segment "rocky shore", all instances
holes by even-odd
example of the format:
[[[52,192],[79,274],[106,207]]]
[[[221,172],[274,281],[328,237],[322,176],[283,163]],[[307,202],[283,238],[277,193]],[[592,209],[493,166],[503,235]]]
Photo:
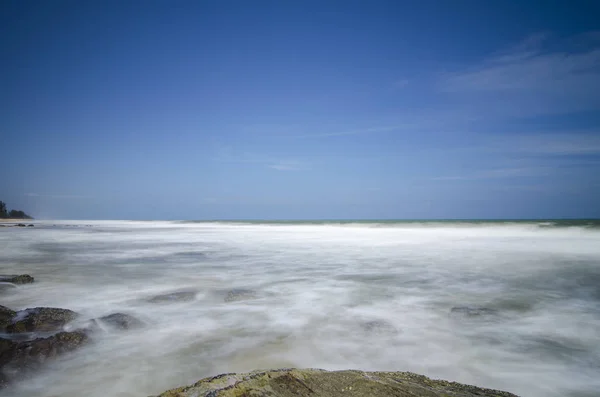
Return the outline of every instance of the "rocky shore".
[[[300,397],[304,396],[319,397],[347,396],[352,397],[381,396],[395,397],[517,397],[511,393],[440,380],[433,380],[424,376],[407,372],[367,372],[350,370],[330,372],[318,369],[281,369],[238,374],[225,374],[200,380],[195,384],[170,390],[163,393],[157,397],[268,397],[272,396],[283,397]]]
[[[278,369],[234,374],[224,374],[200,380],[195,384],[166,391],[160,397],[205,397],[279,396],[283,397],[301,396],[325,397],[342,395],[359,397],[368,396],[461,397],[516,397],[510,393],[440,380],[433,380],[424,376],[406,372],[366,372],[351,370],[330,372],[318,369]],[[83,348],[93,341],[97,334],[109,330],[125,332],[147,326],[144,322],[133,316],[125,313],[113,313],[95,318],[84,318],[78,313],[65,308],[38,307],[16,310],[0,305],[0,390],[16,382],[26,381],[58,357]],[[186,290],[148,297],[147,302],[157,304],[166,304],[194,299],[196,292]],[[15,287],[35,282],[31,275],[0,275],[0,283]],[[451,314],[470,317],[496,314],[485,308],[456,307]],[[253,299],[256,295],[256,291],[235,289],[227,292],[224,298],[225,302]],[[365,327],[378,329],[387,324],[369,323]]]
[[[38,307],[16,310],[0,305],[0,390],[12,383],[25,380],[57,357],[81,348],[92,341],[95,334],[108,328],[124,330],[143,326],[143,322],[132,316],[122,313],[114,313],[94,319],[81,319],[81,315],[69,309],[45,307]],[[13,286],[34,283],[34,278],[29,275],[0,275],[0,283]],[[77,320],[77,327],[69,331],[67,326]]]

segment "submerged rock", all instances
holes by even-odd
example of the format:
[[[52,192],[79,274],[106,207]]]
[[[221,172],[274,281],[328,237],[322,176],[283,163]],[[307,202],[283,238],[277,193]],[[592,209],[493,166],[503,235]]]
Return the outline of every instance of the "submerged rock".
[[[0,305],[0,332],[3,332],[8,325],[12,323],[13,318],[16,314],[16,312],[4,306]]]
[[[225,302],[230,302],[246,300],[250,299],[254,299],[257,297],[257,293],[255,291],[248,289],[234,289],[229,291],[224,299]]]
[[[46,338],[39,338],[29,341],[25,341],[21,342],[3,338],[0,338],[0,372],[4,378],[0,383],[7,384],[10,380],[15,380],[26,375],[31,371],[39,369],[47,360],[52,359],[58,356],[74,350],[85,344],[88,340],[87,334],[82,331],[76,331],[72,332],[61,332]]]
[[[330,372],[317,369],[280,369],[282,370],[259,371],[237,374],[225,374],[203,379],[190,386],[173,389],[163,393],[158,397],[240,397],[244,396],[267,397],[300,397],[304,396],[319,397],[348,396],[353,397],[380,396],[405,397],[518,397],[511,393],[440,380],[433,380],[424,376],[406,372],[366,372],[350,370]]]
[[[451,315],[468,317],[487,316],[494,315],[498,314],[498,310],[484,307],[478,307],[462,306],[460,307],[453,307],[451,310]]]
[[[122,313],[114,313],[109,315],[101,317],[98,320],[103,323],[117,329],[124,330],[139,328],[143,327],[144,323],[140,320],[130,315]]]
[[[379,334],[397,334],[399,331],[390,323],[384,320],[374,320],[361,323],[361,328],[368,333]]]
[[[7,333],[34,332],[46,332],[61,331],[66,324],[78,317],[77,313],[67,309],[42,307],[30,308],[23,310],[17,312],[12,321],[6,328]]]
[[[148,299],[148,302],[153,303],[167,303],[178,302],[191,301],[196,298],[196,291],[178,291],[170,293],[158,295]]]
[[[27,274],[22,274],[24,275],[0,275],[0,282],[7,282],[15,284],[24,284],[33,283],[35,279],[31,276]]]

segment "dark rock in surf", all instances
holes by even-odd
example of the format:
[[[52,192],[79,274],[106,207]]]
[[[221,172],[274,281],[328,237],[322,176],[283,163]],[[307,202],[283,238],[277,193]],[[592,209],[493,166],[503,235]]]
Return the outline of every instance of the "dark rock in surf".
[[[451,310],[451,315],[456,316],[470,317],[491,316],[498,314],[498,310],[484,307],[478,307],[462,306],[460,307],[453,307]]]
[[[4,306],[0,305],[0,332],[3,332],[8,325],[12,323],[13,318],[16,314],[16,312]]]
[[[26,225],[29,227],[34,227],[34,224],[28,224],[30,225]]]
[[[73,351],[87,343],[89,339],[86,333],[80,330],[71,332],[61,332],[46,338],[39,338],[29,341],[21,342],[3,338],[0,338],[0,372],[4,377],[3,381],[5,386],[11,381],[18,380],[33,371],[41,368],[44,363],[60,355]]]
[[[11,323],[6,328],[7,333],[35,332],[54,332],[61,331],[65,325],[78,317],[77,313],[67,309],[42,307],[30,308],[23,310],[17,312]]]
[[[170,293],[158,295],[148,299],[148,302],[153,303],[169,303],[180,302],[191,301],[195,300],[196,296],[196,292],[192,291],[179,291]]]
[[[122,313],[114,313],[109,315],[101,317],[98,320],[102,323],[107,325],[113,328],[121,330],[127,330],[139,328],[143,327],[144,323],[140,320],[130,315]]]
[[[232,302],[253,299],[257,298],[257,292],[249,289],[234,289],[229,291],[224,299],[225,302]]]
[[[27,274],[22,274],[24,275],[0,275],[0,282],[9,282],[15,284],[24,284],[33,283],[35,279],[31,276]]]

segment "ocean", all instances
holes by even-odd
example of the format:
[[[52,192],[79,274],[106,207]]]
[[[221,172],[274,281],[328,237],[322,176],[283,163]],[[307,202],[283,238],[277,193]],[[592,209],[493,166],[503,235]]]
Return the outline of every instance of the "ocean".
[[[93,343],[50,363],[44,371],[2,394],[14,396],[93,396],[145,397],[216,374],[285,367],[403,371],[513,392],[525,397],[593,397],[600,391],[600,221],[342,221],[300,222],[36,221],[35,228],[0,228],[0,274],[31,274],[37,282],[19,287],[0,285],[0,303],[15,310],[40,306],[68,308],[81,313],[81,321],[117,312],[130,314],[145,322],[145,327],[124,332],[108,329],[96,335]],[[179,291],[192,292],[190,299],[156,303],[151,297]]]

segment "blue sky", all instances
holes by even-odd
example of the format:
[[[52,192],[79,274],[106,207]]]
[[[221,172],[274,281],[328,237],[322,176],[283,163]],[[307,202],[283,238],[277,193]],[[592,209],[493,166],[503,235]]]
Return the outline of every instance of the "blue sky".
[[[598,1],[194,1],[137,1],[5,1],[1,3],[0,130],[4,149],[0,159],[0,200],[41,218],[104,219],[483,218],[600,217],[600,22]]]

